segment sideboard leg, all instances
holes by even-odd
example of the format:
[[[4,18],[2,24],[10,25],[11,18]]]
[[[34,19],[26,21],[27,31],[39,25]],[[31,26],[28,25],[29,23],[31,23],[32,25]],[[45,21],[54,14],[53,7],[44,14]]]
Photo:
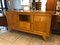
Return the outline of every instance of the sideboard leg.
[[[12,28],[11,30],[8,26],[7,29],[10,33],[12,30]]]
[[[50,38],[46,36],[42,36],[45,41],[48,41],[48,38]]]

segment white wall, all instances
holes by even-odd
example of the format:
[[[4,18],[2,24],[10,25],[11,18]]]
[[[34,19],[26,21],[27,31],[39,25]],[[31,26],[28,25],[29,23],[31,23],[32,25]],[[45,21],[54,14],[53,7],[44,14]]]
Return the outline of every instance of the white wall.
[[[7,0],[7,5],[9,9],[10,9],[14,7],[13,2],[13,0]],[[11,6],[11,4],[12,4],[12,5]]]
[[[21,5],[21,0],[14,0],[15,8],[16,9],[21,9],[22,8]]]
[[[56,10],[60,10],[60,1],[58,1],[57,4]]]
[[[7,0],[8,4],[8,8],[11,9],[21,9],[22,7],[21,6],[21,2],[20,4],[21,0]]]

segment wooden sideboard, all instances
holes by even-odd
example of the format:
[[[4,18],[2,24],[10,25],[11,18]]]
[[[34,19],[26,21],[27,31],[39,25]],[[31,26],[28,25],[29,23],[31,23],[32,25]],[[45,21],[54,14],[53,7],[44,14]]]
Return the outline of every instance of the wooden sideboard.
[[[48,13],[34,12],[21,12],[11,11],[7,11],[6,14],[8,24],[8,28],[11,30],[14,29],[12,30],[16,30],[30,33],[40,35],[45,39],[48,39],[46,38],[50,37],[51,33],[50,31],[51,27],[51,23],[52,15]]]

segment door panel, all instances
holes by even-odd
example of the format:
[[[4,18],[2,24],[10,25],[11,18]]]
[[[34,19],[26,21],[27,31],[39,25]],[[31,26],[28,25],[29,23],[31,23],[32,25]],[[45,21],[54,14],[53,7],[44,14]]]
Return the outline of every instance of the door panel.
[[[6,14],[8,14],[6,16],[7,18],[8,25],[10,29],[13,29],[14,28],[14,22],[13,22],[14,20],[13,20],[13,14],[11,12],[10,13],[8,12]],[[11,13],[11,14],[10,14]]]
[[[34,20],[32,21],[34,21],[32,25],[33,29],[32,27],[32,32],[37,33],[43,33],[48,35],[50,32],[50,28],[51,20],[51,16],[43,15],[39,15],[41,16],[34,16]]]

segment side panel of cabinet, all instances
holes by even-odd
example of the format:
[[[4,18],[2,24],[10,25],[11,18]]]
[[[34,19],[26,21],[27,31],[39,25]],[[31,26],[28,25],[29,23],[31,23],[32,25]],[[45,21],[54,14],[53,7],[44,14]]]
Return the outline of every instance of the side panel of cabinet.
[[[40,35],[45,35],[46,36],[50,34],[50,30],[51,22],[51,16],[45,15],[39,15],[41,16],[36,15],[36,17],[35,15],[33,21],[34,21],[32,25],[33,29],[32,27],[32,32],[37,34]]]

